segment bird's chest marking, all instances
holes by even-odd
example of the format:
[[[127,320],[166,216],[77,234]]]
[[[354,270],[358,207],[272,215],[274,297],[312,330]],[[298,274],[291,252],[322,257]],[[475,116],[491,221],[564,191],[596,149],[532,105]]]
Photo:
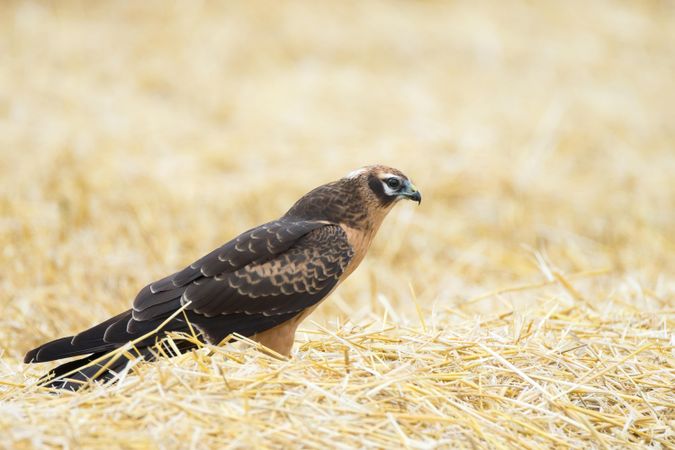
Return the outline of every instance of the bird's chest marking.
[[[348,265],[343,276],[340,278],[344,279],[355,270],[364,258],[373,239],[373,232],[369,231],[350,227],[345,224],[340,225],[345,232],[349,243],[354,253],[354,255]]]

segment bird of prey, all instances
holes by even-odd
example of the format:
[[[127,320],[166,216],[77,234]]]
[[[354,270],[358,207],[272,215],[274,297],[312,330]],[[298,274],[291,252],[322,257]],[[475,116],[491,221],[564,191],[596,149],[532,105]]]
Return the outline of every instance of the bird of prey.
[[[45,362],[75,356],[87,356],[61,365],[43,377],[41,384],[48,387],[75,390],[91,380],[110,380],[134,357],[152,360],[160,356],[173,356],[195,347],[194,343],[181,340],[159,352],[157,345],[168,332],[194,332],[202,342],[216,344],[235,333],[248,337],[287,357],[292,349],[296,328],[333,290],[353,272],[363,259],[384,217],[401,198],[421,202],[421,193],[403,173],[393,168],[377,165],[359,169],[336,181],[319,186],[302,197],[280,218],[247,231],[177,272],[144,287],[136,296],[132,308],[76,335],[54,340],[28,352],[25,357],[25,363]],[[133,340],[135,346],[128,352],[113,352]]]

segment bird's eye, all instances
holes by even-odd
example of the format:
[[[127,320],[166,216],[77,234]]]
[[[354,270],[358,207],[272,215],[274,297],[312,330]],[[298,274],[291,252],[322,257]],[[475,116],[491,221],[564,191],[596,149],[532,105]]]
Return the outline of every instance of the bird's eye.
[[[401,182],[400,179],[392,177],[386,180],[387,185],[392,189],[397,189],[401,186]]]

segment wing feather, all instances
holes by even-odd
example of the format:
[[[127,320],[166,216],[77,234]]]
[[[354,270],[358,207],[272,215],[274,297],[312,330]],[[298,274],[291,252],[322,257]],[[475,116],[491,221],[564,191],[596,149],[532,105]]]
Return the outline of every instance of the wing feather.
[[[267,260],[288,249],[300,238],[309,232],[325,225],[323,221],[292,221],[279,219],[249,230],[219,248],[214,250],[177,273],[152,283],[141,290],[133,302],[134,318],[144,320],[151,319],[153,314],[144,310],[169,302],[174,304],[176,299],[184,295],[185,290],[191,283],[214,277],[221,274],[235,271],[257,260]]]
[[[190,284],[184,292],[182,302],[192,301],[187,309],[210,316],[221,314],[241,313],[256,314],[284,314],[301,310],[318,302],[337,284],[353,255],[345,233],[338,225],[328,225],[311,231],[302,237],[284,253],[265,261],[252,263],[233,272],[221,274],[217,277],[201,279]]]
[[[185,316],[209,342],[216,343],[232,333],[250,336],[278,325],[292,318],[299,312],[321,301],[339,282],[354,254],[344,231],[340,226],[320,221],[292,221],[281,219],[248,231],[179,272],[150,284],[140,291],[135,300],[133,309],[122,313],[78,334],[47,343],[26,354],[26,362],[40,362],[72,356],[109,351],[158,327],[168,317],[190,299],[184,315],[180,315],[164,326],[157,336],[151,336],[136,345],[140,347],[148,347],[168,332],[189,330]]]
[[[208,336],[221,338],[227,333],[252,329],[260,331],[289,319],[299,312],[321,301],[337,284],[353,256],[353,251],[342,228],[336,225],[312,222],[304,223],[267,224],[243,234],[238,243],[248,242],[237,249],[237,240],[232,241],[184,270],[200,271],[200,275],[185,284],[165,291],[159,290],[153,293],[150,286],[140,292],[134,307],[132,321],[152,321],[167,315],[189,302],[186,311],[190,320]],[[249,261],[241,267],[221,272],[212,276],[205,276],[202,267],[217,259],[231,261],[241,264],[245,260]],[[106,338],[121,334],[124,329],[121,322],[111,327]],[[171,283],[176,284],[189,277],[177,280],[175,276]],[[207,268],[206,273],[215,273]],[[133,323],[126,326],[133,329]]]

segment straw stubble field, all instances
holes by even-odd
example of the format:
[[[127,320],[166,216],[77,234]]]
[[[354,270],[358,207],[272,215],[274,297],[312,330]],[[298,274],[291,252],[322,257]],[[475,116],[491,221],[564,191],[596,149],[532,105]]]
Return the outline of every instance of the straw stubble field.
[[[0,13],[0,447],[136,448],[367,447],[597,448],[672,447],[675,443],[674,345],[675,237],[675,5],[671,2],[174,2],[2,2]],[[183,266],[247,228],[279,216],[302,192],[374,161],[394,165],[410,175],[425,195],[421,206],[401,205],[387,220],[363,265],[301,328],[292,360],[278,359],[243,344],[213,346],[154,364],[137,364],[116,384],[53,396],[35,385],[49,365],[23,366],[23,353],[46,340],[73,333],[124,309],[143,285]]]

